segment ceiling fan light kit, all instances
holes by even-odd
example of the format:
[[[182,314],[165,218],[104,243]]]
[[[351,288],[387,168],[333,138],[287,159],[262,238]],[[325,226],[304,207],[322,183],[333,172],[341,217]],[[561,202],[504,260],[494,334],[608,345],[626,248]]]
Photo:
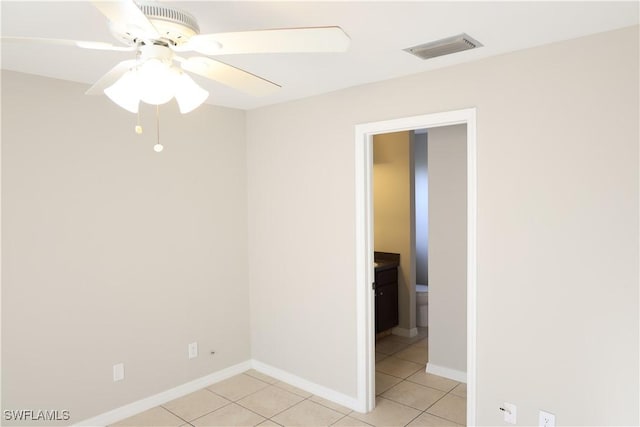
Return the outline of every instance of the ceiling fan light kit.
[[[129,68],[118,80],[104,89],[104,93],[116,104],[133,113],[137,113],[140,101],[153,105],[165,104],[175,97],[181,113],[185,114],[200,106],[208,97],[209,93],[198,85],[183,71],[173,66],[174,55],[170,48],[160,45],[141,45],[138,54],[139,58],[133,67]]]
[[[176,88],[175,97],[179,107],[180,112],[184,114],[193,110],[205,102],[209,95],[209,92],[197,85],[193,79],[185,73],[181,72],[176,80]]]
[[[201,34],[196,18],[187,12],[155,2],[135,2],[131,0],[116,0],[104,1],[92,0],[92,4],[108,19],[110,29],[115,38],[127,46],[117,46],[104,42],[22,37],[2,37],[2,42],[31,43],[78,47],[85,49],[136,52],[136,59],[122,60],[95,83],[86,93],[90,95],[103,94],[119,106],[133,113],[138,113],[140,101],[157,106],[175,98],[181,113],[188,113],[205,102],[210,94],[190,77],[187,72],[212,80],[254,96],[267,96],[281,87],[277,84],[244,70],[208,57],[212,55],[227,55],[261,53],[322,52],[342,52],[348,49],[350,40],[346,33],[338,26],[299,28],[292,28],[208,34]],[[196,52],[204,56],[178,57],[174,52]]]
[[[138,112],[140,97],[135,93],[133,97],[128,91],[132,88],[136,88],[136,83],[135,73],[127,72],[117,81],[112,85],[105,89],[104,92],[112,101],[121,107],[133,113],[137,113]]]

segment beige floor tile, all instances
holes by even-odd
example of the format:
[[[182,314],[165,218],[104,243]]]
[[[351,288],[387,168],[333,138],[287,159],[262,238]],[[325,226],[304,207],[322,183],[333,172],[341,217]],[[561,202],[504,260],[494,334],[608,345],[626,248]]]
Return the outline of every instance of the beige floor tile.
[[[428,337],[428,327],[417,327],[418,333],[418,337]]]
[[[414,344],[421,340],[422,340],[426,339],[424,338],[426,337],[418,335],[413,337],[405,337],[401,336],[393,335],[394,340],[405,343],[406,344]]]
[[[273,417],[274,421],[284,426],[329,426],[343,417],[345,415],[309,400],[305,400],[300,403],[288,409]]]
[[[138,427],[177,427],[185,424],[185,421],[163,408],[159,406],[111,425],[121,427],[125,426]]]
[[[459,424],[466,424],[466,399],[452,394],[448,394],[427,410],[428,413],[453,421]]]
[[[376,371],[402,378],[406,378],[418,371],[424,370],[425,366],[420,364],[396,358],[395,356],[391,356],[376,364]]]
[[[413,382],[443,391],[448,392],[450,391],[459,384],[458,382],[442,377],[428,373],[425,373],[424,369],[408,377],[407,380]]]
[[[458,424],[453,422],[430,414],[425,412],[417,418],[407,425],[413,427],[450,427],[461,426]]]
[[[236,401],[244,397],[268,386],[268,384],[249,375],[241,374],[212,385],[208,387],[209,390],[232,401]]]
[[[416,345],[423,345],[428,346],[428,338],[421,338],[417,337],[420,338],[413,344]]]
[[[383,426],[387,427],[404,426],[419,415],[420,411],[398,403],[382,398],[376,398],[376,406],[373,411],[365,414],[353,412],[350,416],[375,426]]]
[[[443,397],[446,393],[442,391],[407,381],[403,381],[382,394],[382,397],[395,401],[422,411],[426,410],[430,406]]]
[[[256,369],[252,369],[245,372],[244,373],[244,374],[249,375],[260,380],[269,384],[274,384],[279,381],[278,380],[260,372],[255,370]]]
[[[401,342],[389,337],[386,337],[376,342],[375,349],[376,352],[389,355],[393,354],[410,346],[407,343]]]
[[[375,361],[376,363],[388,357],[389,355],[377,352],[375,352]]]
[[[391,334],[387,334],[389,335],[376,339],[376,343],[378,343],[390,341],[394,341],[404,343],[406,338],[398,335]]]
[[[421,364],[426,366],[428,359],[428,349],[426,344],[419,343],[409,346],[409,347],[394,354],[394,358],[395,357],[405,360],[411,361],[415,363]]]
[[[238,401],[237,403],[265,417],[269,418],[287,409],[305,399],[295,394],[274,386],[270,386]]]
[[[461,383],[453,389],[450,393],[466,399],[467,395],[467,384],[465,383]]]
[[[385,374],[381,372],[375,372],[375,391],[377,396],[381,394],[402,381],[402,379],[389,375]]]
[[[353,427],[367,427],[371,426],[371,425],[357,419],[353,418],[349,416],[345,416],[345,417],[341,419],[332,426]]]
[[[270,420],[265,420],[265,421],[257,425],[259,426],[263,426],[276,427],[280,426],[280,424],[278,424]]]
[[[237,426],[255,426],[266,420],[265,418],[235,403],[232,403],[228,405],[191,422],[195,427],[211,427],[222,426],[226,427]]]
[[[352,411],[351,409],[338,404],[315,395],[310,398],[311,402],[312,401],[319,404],[339,412],[346,415],[347,414],[351,413]]]
[[[161,405],[174,414],[187,421],[191,421],[226,405],[230,402],[206,389],[203,389]]]
[[[428,342],[426,338],[425,338],[411,345],[413,346],[423,348],[427,348],[428,350]]]
[[[274,386],[306,398],[311,397],[312,393],[307,392],[303,390],[288,384],[284,382],[278,381],[280,382],[275,383]]]

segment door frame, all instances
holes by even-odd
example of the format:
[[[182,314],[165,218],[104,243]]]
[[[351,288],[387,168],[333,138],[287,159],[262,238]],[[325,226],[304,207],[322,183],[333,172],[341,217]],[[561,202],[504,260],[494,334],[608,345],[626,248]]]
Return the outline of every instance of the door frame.
[[[476,354],[477,272],[477,256],[476,252],[477,232],[477,151],[476,128],[476,108],[463,109],[361,124],[355,126],[355,133],[356,237],[356,288],[357,340],[357,394],[358,410],[369,413],[375,406],[375,340],[374,299],[372,285],[374,278],[373,255],[374,251],[373,230],[373,196],[372,192],[373,152],[373,136],[378,134],[462,124],[467,124],[467,426],[475,426],[477,394],[476,373],[477,358]]]

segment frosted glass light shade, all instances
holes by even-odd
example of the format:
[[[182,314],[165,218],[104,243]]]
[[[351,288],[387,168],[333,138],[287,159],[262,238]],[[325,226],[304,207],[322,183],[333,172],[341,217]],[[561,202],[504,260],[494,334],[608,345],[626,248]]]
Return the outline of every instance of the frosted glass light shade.
[[[116,104],[133,113],[138,113],[140,101],[154,105],[158,105],[166,103],[175,97],[181,113],[185,114],[200,106],[210,94],[198,85],[187,74],[168,64],[156,59],[149,59],[137,68],[129,70],[124,74],[113,84],[105,89],[104,93]]]
[[[178,72],[171,66],[157,59],[149,59],[142,64],[138,69],[137,76],[139,83],[140,96],[141,100],[148,104],[157,105],[166,103],[174,97],[176,88],[176,81],[178,77]]]
[[[104,89],[104,93],[115,103],[125,109],[133,113],[138,113],[140,98],[136,72],[133,70],[128,71],[112,85]]]
[[[193,110],[199,106],[209,97],[209,92],[197,85],[186,73],[180,73],[176,80],[176,84],[175,97],[181,113],[184,114]]]

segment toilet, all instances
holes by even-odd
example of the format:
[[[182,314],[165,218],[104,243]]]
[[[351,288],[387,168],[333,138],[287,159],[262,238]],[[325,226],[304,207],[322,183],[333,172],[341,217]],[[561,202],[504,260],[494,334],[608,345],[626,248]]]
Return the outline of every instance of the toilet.
[[[428,285],[416,284],[416,320],[417,326],[422,327],[428,327]]]

